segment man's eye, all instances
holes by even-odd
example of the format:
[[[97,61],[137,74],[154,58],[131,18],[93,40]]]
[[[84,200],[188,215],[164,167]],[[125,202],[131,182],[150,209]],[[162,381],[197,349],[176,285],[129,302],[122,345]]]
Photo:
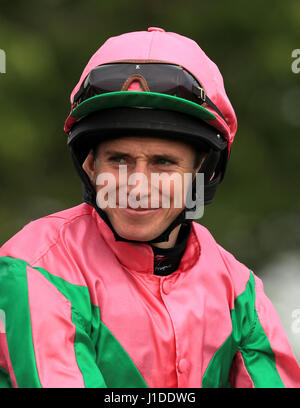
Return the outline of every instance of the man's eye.
[[[110,160],[111,161],[115,163],[117,163],[121,164],[126,162],[126,158],[125,158],[121,156],[113,156],[115,157],[111,157]]]
[[[157,164],[162,165],[170,165],[174,163],[170,161],[171,160],[160,158],[162,159],[158,159],[157,162]]]

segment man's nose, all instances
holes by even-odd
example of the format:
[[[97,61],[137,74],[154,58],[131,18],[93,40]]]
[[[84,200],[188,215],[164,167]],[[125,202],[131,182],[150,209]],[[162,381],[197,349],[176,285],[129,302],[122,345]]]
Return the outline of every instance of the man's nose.
[[[140,192],[141,192],[142,196],[150,196],[151,194],[151,172],[147,163],[145,160],[137,160],[135,164],[136,165],[132,167],[128,173],[128,182],[130,182],[130,185],[128,187],[128,192],[130,192],[133,188],[138,187]]]
[[[150,183],[151,179],[151,171],[148,164],[146,160],[136,160],[135,165],[130,167],[130,169],[128,169],[128,179],[129,177],[133,180],[136,180],[136,185],[140,184],[143,180],[147,179],[148,183]]]
[[[148,168],[148,164],[146,160],[136,160],[135,165],[133,171],[133,172],[138,173],[142,173],[146,175],[148,177],[149,170]]]

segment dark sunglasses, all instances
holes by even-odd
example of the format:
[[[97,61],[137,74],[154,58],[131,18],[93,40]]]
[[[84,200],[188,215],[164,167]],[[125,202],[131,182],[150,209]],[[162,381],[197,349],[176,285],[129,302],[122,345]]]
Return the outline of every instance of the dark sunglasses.
[[[125,92],[132,81],[138,80],[143,87],[144,91],[161,93],[170,95],[185,99],[201,105],[205,103],[209,106],[227,123],[223,115],[217,107],[206,94],[205,90],[192,75],[181,67],[176,65],[161,63],[129,63],[114,63],[101,65],[93,69],[88,75],[82,84],[79,90],[74,97],[73,104],[76,106],[82,102],[96,95],[125,90]]]

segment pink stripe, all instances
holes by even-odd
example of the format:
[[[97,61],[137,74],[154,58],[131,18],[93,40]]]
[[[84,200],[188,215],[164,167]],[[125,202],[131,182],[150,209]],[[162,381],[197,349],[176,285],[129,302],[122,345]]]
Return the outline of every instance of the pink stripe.
[[[229,378],[230,380],[231,386],[234,388],[254,388],[254,384],[246,368],[240,351],[238,351],[235,356],[232,365]]]
[[[5,370],[9,372],[12,383],[14,388],[18,388],[17,382],[15,376],[10,358],[9,353],[8,347],[6,334],[4,332],[0,332],[0,367],[4,368]]]
[[[32,266],[36,266],[44,268],[52,274],[58,276],[72,284],[86,286],[81,270],[74,259],[77,260],[78,256],[72,257],[73,253],[80,253],[83,241],[92,229],[99,235],[98,231],[91,216],[92,208],[86,204],[81,204],[77,206],[36,220],[26,225],[20,232],[15,235],[0,248],[0,256],[7,256],[24,260]],[[78,239],[79,243],[75,248],[69,248],[70,243],[77,242]],[[49,271],[51,264],[53,270]],[[55,266],[59,264],[59,269]],[[39,239],[35,239],[38,235]]]
[[[33,268],[27,267],[28,290],[34,348],[38,373],[42,387],[51,388],[75,388],[84,387],[84,383],[82,375],[77,364],[74,347],[75,327],[71,319],[71,304],[46,278]]]
[[[275,361],[278,372],[286,388],[300,388],[300,368],[294,355],[285,332],[283,328],[278,315],[272,303],[263,291],[263,285],[261,280],[255,276],[256,288],[256,308],[259,320],[269,340],[272,349],[275,355]]]

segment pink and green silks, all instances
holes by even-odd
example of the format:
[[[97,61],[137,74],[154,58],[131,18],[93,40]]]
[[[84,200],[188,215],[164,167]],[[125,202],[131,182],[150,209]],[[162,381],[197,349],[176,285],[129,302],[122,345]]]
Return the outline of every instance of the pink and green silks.
[[[149,245],[116,242],[112,232],[91,206],[83,204],[76,207],[30,222],[0,249],[0,308],[3,321],[0,332],[0,387],[130,387],[171,388],[204,387],[300,387],[300,369],[274,307],[264,293],[262,281],[251,271],[216,243],[206,228],[194,222],[186,250],[177,271],[166,277],[153,275],[153,251]]]

